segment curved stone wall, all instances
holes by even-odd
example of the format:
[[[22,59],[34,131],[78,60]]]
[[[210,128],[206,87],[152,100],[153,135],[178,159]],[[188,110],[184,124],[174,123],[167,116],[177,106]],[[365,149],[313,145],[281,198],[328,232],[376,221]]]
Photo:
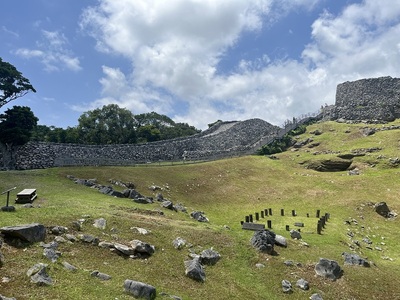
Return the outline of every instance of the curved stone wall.
[[[259,119],[252,119],[240,122],[220,122],[208,129],[198,134],[188,137],[143,144],[96,145],[61,144],[53,143],[31,142],[19,148],[16,153],[16,169],[32,169],[62,166],[99,165],[131,165],[148,162],[194,160],[205,160],[236,155],[251,153],[259,140],[275,134],[279,128]]]
[[[341,119],[359,121],[369,120],[386,121],[392,121],[400,117],[400,78],[384,77],[379,78],[363,79],[351,82],[345,82],[338,85],[336,93],[336,100],[334,108],[330,113],[332,120]]]

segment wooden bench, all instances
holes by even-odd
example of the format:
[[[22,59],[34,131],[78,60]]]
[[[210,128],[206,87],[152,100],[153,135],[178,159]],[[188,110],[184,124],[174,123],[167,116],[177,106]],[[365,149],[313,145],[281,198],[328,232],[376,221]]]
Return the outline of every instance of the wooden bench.
[[[265,225],[264,224],[260,224],[247,222],[243,222],[242,227],[242,229],[247,230],[260,231],[265,229]]]
[[[17,198],[16,198],[15,202],[19,204],[30,203],[31,203],[37,198],[36,189],[25,189],[23,190],[17,194]]]

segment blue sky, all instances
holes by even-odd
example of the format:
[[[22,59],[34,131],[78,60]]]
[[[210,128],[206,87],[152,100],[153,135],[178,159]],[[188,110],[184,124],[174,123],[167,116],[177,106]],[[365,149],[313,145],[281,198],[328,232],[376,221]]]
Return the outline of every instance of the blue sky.
[[[0,57],[13,65],[29,79],[37,91],[11,102],[0,109],[0,113],[15,105],[28,105],[39,119],[39,124],[64,128],[78,125],[79,117],[83,112],[114,103],[137,114],[154,111],[167,115],[177,122],[184,122],[204,130],[208,124],[220,119],[226,121],[260,118],[275,125],[282,125],[285,120],[318,110],[322,105],[334,103],[337,83],[365,78],[385,76],[400,77],[400,1],[383,0],[185,0],[5,0],[0,2]]]

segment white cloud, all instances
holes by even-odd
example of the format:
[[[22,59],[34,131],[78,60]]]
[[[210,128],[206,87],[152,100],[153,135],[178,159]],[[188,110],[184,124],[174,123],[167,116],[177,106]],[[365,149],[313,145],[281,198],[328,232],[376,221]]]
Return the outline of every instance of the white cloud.
[[[285,119],[318,109],[322,104],[334,102],[336,85],[342,81],[384,75],[399,76],[400,64],[399,46],[400,26],[400,2],[365,0],[361,3],[349,5],[337,17],[326,11],[312,24],[311,43],[305,46],[301,59],[287,59],[272,62],[267,55],[247,61],[239,61],[235,73],[221,75],[217,65],[227,52],[239,42],[241,36],[246,32],[256,32],[272,26],[271,22],[295,9],[312,10],[319,0],[256,0],[252,1],[210,0],[172,0],[168,1],[146,0],[101,0],[98,7],[87,8],[82,16],[81,26],[96,39],[97,47],[100,51],[125,56],[133,66],[132,74],[124,74],[118,69],[103,66],[104,77],[100,80],[103,87],[103,97],[93,104],[112,102],[131,109],[136,113],[154,111],[172,116],[175,120],[189,123],[201,129],[217,119],[230,120],[258,117],[275,124],[282,124]],[[188,108],[173,114],[175,100],[186,102]]]
[[[33,49],[21,48],[16,50],[15,53],[17,55],[28,59],[35,58],[39,59],[42,64],[44,65],[44,69],[49,72],[58,71],[65,69],[73,71],[79,71],[82,69],[80,65],[80,61],[78,57],[74,57],[71,51],[67,48],[68,44],[68,39],[61,33],[57,31],[50,31],[42,30],[43,39],[36,42],[37,49]]]

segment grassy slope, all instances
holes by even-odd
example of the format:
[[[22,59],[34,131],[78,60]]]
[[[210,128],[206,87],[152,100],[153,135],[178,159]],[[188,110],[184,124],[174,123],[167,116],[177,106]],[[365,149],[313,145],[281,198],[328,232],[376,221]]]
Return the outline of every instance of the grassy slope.
[[[313,292],[318,292],[326,299],[396,299],[400,293],[396,278],[400,276],[400,244],[398,237],[399,219],[387,220],[377,215],[366,203],[386,201],[392,210],[400,211],[398,179],[400,170],[388,167],[388,158],[398,156],[400,130],[380,132],[365,138],[359,132],[360,125],[351,125],[328,122],[312,125],[299,139],[310,137],[322,144],[316,148],[278,154],[279,160],[271,160],[265,157],[252,156],[199,164],[164,167],[101,167],[61,168],[15,172],[0,172],[0,191],[16,186],[18,191],[24,188],[37,188],[39,197],[34,204],[41,208],[25,209],[18,206],[15,213],[0,212],[0,226],[39,222],[46,226],[57,225],[71,227],[71,222],[89,214],[91,218],[84,226],[83,233],[91,233],[103,240],[127,243],[133,239],[140,239],[156,246],[156,254],[145,261],[125,259],[98,247],[78,243],[60,245],[61,261],[65,260],[79,268],[77,273],[69,273],[58,263],[47,262],[42,256],[42,248],[36,244],[24,249],[17,249],[4,244],[2,251],[7,261],[1,269],[1,277],[12,278],[8,283],[0,282],[0,294],[19,299],[133,299],[122,291],[124,279],[138,280],[154,285],[158,291],[178,295],[185,299],[307,299]],[[134,182],[139,192],[151,197],[150,185],[169,186],[169,190],[163,191],[164,197],[184,204],[189,210],[204,210],[211,223],[196,223],[187,214],[168,211],[162,216],[150,212],[160,209],[159,204],[143,205],[135,204],[128,200],[105,196],[92,189],[74,184],[66,175],[87,179],[94,178],[106,185],[109,179]],[[304,222],[305,226],[302,230],[303,240],[311,246],[305,248],[299,241],[289,240],[289,248],[277,248],[278,256],[271,256],[257,252],[248,244],[253,232],[240,230],[240,222],[245,215],[261,211],[266,208],[272,208],[274,213],[271,217],[274,232],[288,237],[285,224],[292,226],[294,222]],[[347,172],[321,173],[305,169],[300,163],[314,159],[335,157],[331,154],[313,155],[315,151],[331,150],[345,153],[355,148],[381,147],[382,151],[354,159],[354,164],[362,171],[360,176],[348,176]],[[171,242],[178,236],[185,238],[197,252],[212,246],[224,257],[216,265],[206,268],[207,279],[205,283],[198,283],[185,276],[183,261],[187,258],[188,250],[174,250]],[[349,251],[347,232],[350,228],[359,240],[367,236],[384,251],[366,249],[364,244],[357,252],[375,263],[371,268],[343,266],[342,252]],[[344,270],[344,276],[335,282],[316,277],[313,268],[320,257],[337,260]],[[30,283],[25,273],[34,264],[40,262],[49,263],[49,273],[56,283],[50,287],[38,287]],[[295,287],[293,295],[284,295],[281,290],[281,281],[286,278],[294,284],[301,276],[310,282],[311,290],[304,292]],[[331,218],[322,235],[316,235],[315,209],[331,213]],[[108,225],[105,231],[94,228],[89,221],[100,217],[107,218]],[[89,276],[94,269],[112,276],[112,281],[102,282]],[[141,236],[131,230],[132,225],[152,230],[150,235]],[[300,267],[287,267],[283,263],[286,259],[301,263]],[[350,218],[357,219],[358,225],[347,226],[343,222]],[[316,129],[323,130],[323,135],[313,136],[309,132]],[[257,269],[255,263],[263,263],[267,268]],[[286,217],[280,217],[280,208],[285,208]],[[292,209],[296,210],[298,217],[289,216]],[[387,157],[379,160],[378,155]],[[4,194],[0,200],[3,206]],[[48,235],[49,242],[54,236]],[[393,261],[381,258],[390,257]]]

